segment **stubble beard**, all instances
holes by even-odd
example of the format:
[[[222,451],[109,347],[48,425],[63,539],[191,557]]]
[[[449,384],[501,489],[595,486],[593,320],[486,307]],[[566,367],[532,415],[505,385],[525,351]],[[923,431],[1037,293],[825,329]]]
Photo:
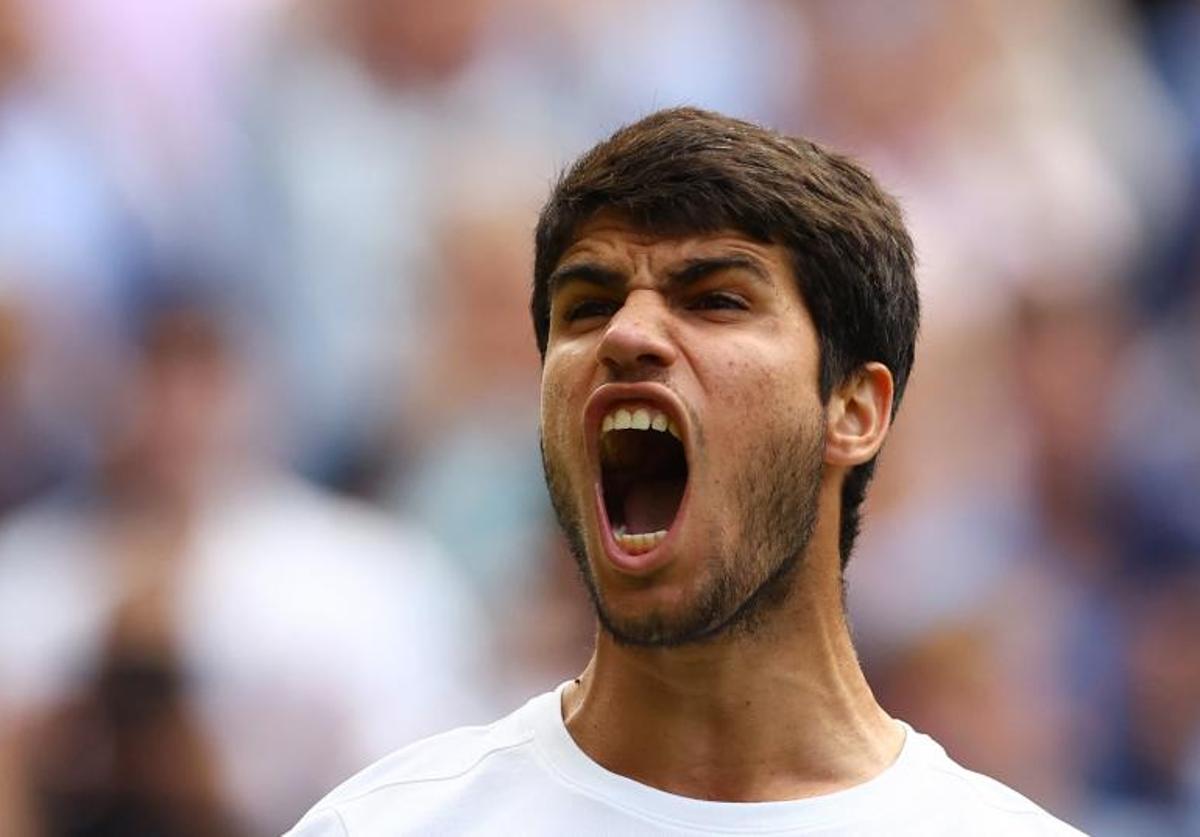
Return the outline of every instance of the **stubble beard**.
[[[564,468],[542,444],[542,462],[551,502],[602,629],[621,645],[661,648],[703,643],[734,636],[753,636],[763,625],[767,616],[788,602],[795,577],[816,525],[818,498],[822,469],[823,415],[821,423],[764,441],[745,460],[736,478],[730,503],[741,526],[736,548],[718,546],[698,564],[698,572],[705,574],[691,600],[678,614],[656,611],[625,618],[617,616],[607,606],[588,558],[581,511],[572,498]],[[716,527],[707,543],[721,544]],[[687,525],[705,525],[693,518]]]

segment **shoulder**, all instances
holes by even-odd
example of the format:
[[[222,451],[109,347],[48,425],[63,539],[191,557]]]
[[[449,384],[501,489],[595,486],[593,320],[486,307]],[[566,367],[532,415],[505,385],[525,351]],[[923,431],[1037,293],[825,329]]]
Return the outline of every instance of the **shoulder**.
[[[489,726],[463,727],[424,739],[395,752],[366,768],[337,787],[318,804],[317,808],[341,805],[385,789],[408,785],[431,784],[459,778],[483,766],[489,758],[529,743],[532,733],[525,733],[504,721]]]
[[[1020,793],[994,779],[966,768],[951,759],[935,740],[910,728],[906,730],[911,739],[905,754],[910,762],[911,793],[914,804],[926,806],[930,816],[952,823],[971,824],[972,833],[984,835],[996,834],[1045,835],[1049,837],[1068,837],[1082,833],[1054,816]]]
[[[527,717],[547,695],[532,700],[518,711],[488,726],[462,727],[421,740],[384,757],[344,782],[316,804],[289,833],[287,837],[331,837],[351,833],[349,823],[382,820],[402,817],[410,823],[445,806],[466,787],[488,779],[495,772],[511,774],[531,765],[534,731]]]

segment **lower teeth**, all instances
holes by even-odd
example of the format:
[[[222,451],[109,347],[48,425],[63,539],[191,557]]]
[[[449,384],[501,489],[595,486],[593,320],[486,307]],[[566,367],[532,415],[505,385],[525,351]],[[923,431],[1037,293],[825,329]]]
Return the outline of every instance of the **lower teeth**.
[[[662,542],[667,537],[667,530],[659,530],[654,532],[629,534],[624,532],[624,527],[620,527],[614,533],[614,538],[619,546],[629,554],[641,554],[649,551]]]

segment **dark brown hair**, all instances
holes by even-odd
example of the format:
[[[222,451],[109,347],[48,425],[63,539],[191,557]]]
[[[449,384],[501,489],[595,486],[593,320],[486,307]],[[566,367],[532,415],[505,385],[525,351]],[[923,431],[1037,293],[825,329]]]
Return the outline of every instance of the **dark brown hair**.
[[[822,401],[862,365],[875,360],[889,367],[895,382],[894,413],[903,393],[913,361],[919,313],[912,243],[897,205],[860,165],[803,138],[786,136],[754,124],[694,108],[673,108],[655,113],[621,129],[580,157],[559,179],[541,212],[536,231],[534,276],[531,309],[538,348],[544,355],[549,331],[548,279],[581,225],[602,209],[616,214],[641,230],[668,235],[734,230],[760,241],[788,248],[796,280],[820,340],[819,392]],[[860,527],[860,507],[875,466],[874,459],[853,469],[843,485],[839,547],[844,568]]]

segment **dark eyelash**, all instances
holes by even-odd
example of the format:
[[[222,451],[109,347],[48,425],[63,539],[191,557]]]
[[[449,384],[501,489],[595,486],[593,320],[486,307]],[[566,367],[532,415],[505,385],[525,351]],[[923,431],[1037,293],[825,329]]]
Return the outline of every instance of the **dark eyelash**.
[[[565,314],[565,319],[569,322],[590,317],[605,316],[611,313],[614,304],[608,301],[600,300],[584,300],[570,307]]]
[[[702,310],[724,310],[728,309],[745,310],[747,306],[744,300],[732,294],[720,292],[711,292],[698,297],[692,304],[691,308]]]

